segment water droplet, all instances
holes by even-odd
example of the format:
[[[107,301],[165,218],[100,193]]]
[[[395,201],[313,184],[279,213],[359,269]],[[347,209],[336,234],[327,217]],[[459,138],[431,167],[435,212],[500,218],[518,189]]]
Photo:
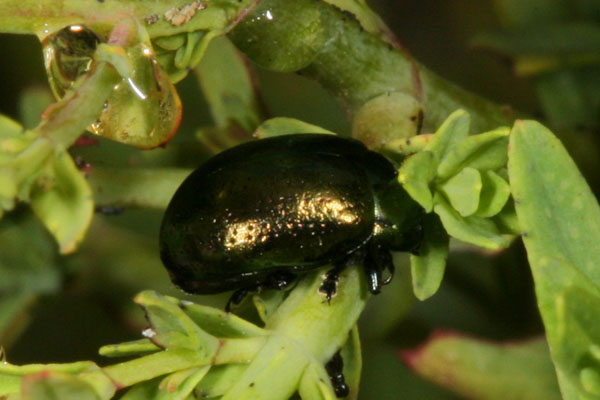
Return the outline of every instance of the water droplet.
[[[150,48],[145,44],[141,43],[128,49],[127,53],[134,67],[132,76],[127,79],[125,84],[121,84],[113,93],[108,101],[108,106],[100,116],[100,123],[97,130],[102,136],[125,143],[144,148],[151,148],[161,145],[170,139],[178,128],[181,115],[181,104],[175,88],[165,72],[158,65]]]
[[[63,97],[66,91],[70,89],[79,78],[88,72],[93,60],[93,55],[97,45],[101,42],[101,38],[93,31],[81,25],[70,25],[45,38],[42,44],[44,60],[46,70],[51,88],[56,96],[59,98]]]
[[[179,125],[181,114],[181,103],[174,86],[166,73],[158,64],[150,44],[141,40],[126,48],[126,55],[132,66],[132,74],[114,87],[114,91],[108,99],[100,116],[89,128],[92,133],[141,148],[152,148],[164,144],[173,136]],[[97,45],[104,40],[90,29],[82,25],[71,25],[47,37],[43,42],[45,65],[53,92],[59,98],[63,97],[68,90],[75,88],[79,79],[89,72],[94,61],[93,56]]]

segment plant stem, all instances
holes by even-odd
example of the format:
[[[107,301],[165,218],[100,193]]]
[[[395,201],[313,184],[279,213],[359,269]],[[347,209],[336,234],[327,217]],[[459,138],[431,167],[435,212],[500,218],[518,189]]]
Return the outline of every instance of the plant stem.
[[[363,269],[361,265],[352,265],[340,273],[337,293],[328,304],[325,300],[324,294],[319,292],[325,270],[316,271],[304,277],[286,299],[266,322],[265,329],[272,332],[265,345],[256,356],[241,377],[223,398],[224,400],[245,399],[275,400],[289,397],[297,390],[299,381],[309,365],[322,367],[347,340],[369,297],[363,277]]]
[[[60,144],[66,148],[73,144],[90,123],[94,121],[100,113],[104,103],[112,92],[114,85],[118,83],[121,78],[113,67],[104,62],[99,62],[95,70],[91,72],[79,89],[66,96],[58,102],[53,104],[45,111],[46,119],[36,129],[40,135]]]
[[[511,123],[511,118],[504,108],[460,88],[442,79],[415,61],[404,51],[364,31],[358,22],[334,7],[321,1],[295,0],[292,5],[286,0],[264,0],[233,30],[230,36],[236,45],[252,60],[269,69],[280,70],[297,65],[295,71],[316,80],[338,97],[348,106],[350,112],[355,112],[368,100],[386,93],[399,91],[413,96],[420,101],[424,110],[426,131],[432,131],[454,110],[461,108],[471,114],[473,131],[479,132]],[[295,63],[282,60],[296,57]]]
[[[363,270],[362,265],[355,265],[345,269],[340,273],[337,293],[332,299],[330,303],[326,302],[323,294],[318,291],[323,281],[323,270],[308,276],[300,283],[269,319],[264,327],[285,336],[298,342],[320,362],[324,363],[330,359],[334,353],[340,349],[347,339],[350,332],[364,308],[369,297],[363,277]]]
[[[255,0],[225,0],[215,1],[205,0],[205,8],[197,11],[195,15],[188,22],[176,25],[166,20],[165,13],[191,2],[191,0],[172,0],[150,1],[125,0],[113,1],[83,0],[1,0],[0,5],[0,32],[23,34],[35,34],[42,38],[55,31],[72,24],[82,24],[92,28],[100,35],[107,36],[117,22],[129,17],[142,21],[147,17],[157,16],[158,20],[154,23],[145,24],[151,37],[167,36],[183,32],[190,32],[200,30],[217,30],[225,28],[238,19],[240,14],[246,13],[248,8],[254,6]]]

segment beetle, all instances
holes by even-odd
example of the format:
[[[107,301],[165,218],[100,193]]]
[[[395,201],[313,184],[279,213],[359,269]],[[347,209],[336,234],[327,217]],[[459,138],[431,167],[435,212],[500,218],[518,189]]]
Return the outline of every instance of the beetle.
[[[160,230],[160,256],[174,283],[186,292],[198,294],[209,294],[235,290],[230,302],[238,303],[248,291],[263,288],[285,288],[301,273],[327,265],[336,266],[327,275],[320,289],[330,301],[336,292],[338,273],[348,263],[364,262],[369,291],[375,294],[390,281],[394,271],[390,250],[416,252],[422,238],[422,209],[410,198],[397,181],[396,168],[388,159],[376,152],[369,150],[360,141],[322,134],[292,134],[257,140],[239,145],[214,156],[189,175],[177,190],[166,210]],[[382,275],[387,269],[389,277],[385,280]]]

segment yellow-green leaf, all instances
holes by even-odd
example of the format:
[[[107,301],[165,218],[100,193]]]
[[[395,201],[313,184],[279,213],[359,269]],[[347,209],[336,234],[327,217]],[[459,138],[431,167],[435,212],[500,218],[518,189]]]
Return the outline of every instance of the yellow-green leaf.
[[[425,148],[426,151],[430,151],[434,154],[437,161],[440,162],[452,148],[462,141],[468,136],[470,123],[470,115],[463,110],[457,110],[450,115],[443,123],[434,135],[432,139]]]
[[[437,292],[443,279],[449,248],[449,237],[442,225],[438,216],[434,214],[427,214],[424,218],[423,228],[424,236],[422,243],[419,249],[419,255],[410,255],[412,283],[415,296],[420,300],[424,300],[430,297]]]
[[[586,336],[598,341],[593,324],[578,324],[576,328],[572,314],[577,311],[592,321],[600,321],[600,312],[597,307],[589,307],[594,302],[569,300],[567,289],[575,286],[579,292],[585,290],[593,298],[600,296],[600,270],[597,265],[600,258],[600,208],[594,195],[560,141],[545,127],[534,121],[516,121],[510,138],[508,171],[517,214],[535,283],[537,298],[551,350],[554,357],[562,391],[566,400],[590,398],[584,391],[578,375],[573,373],[573,360],[557,356],[569,353],[571,358],[589,350],[589,341],[584,340]],[[564,306],[571,310],[561,314],[561,310]],[[575,308],[570,304],[581,304]]]
[[[436,194],[435,201],[434,212],[440,216],[441,221],[449,235],[465,242],[492,250],[496,250],[508,246],[508,241],[500,233],[497,227],[491,220],[475,216],[463,217],[444,199],[440,196]]]
[[[464,168],[469,167],[481,170],[497,169],[505,166],[507,161],[507,153],[509,128],[502,127],[492,131],[467,137],[466,139],[459,143],[447,153],[438,166],[437,174],[440,179],[445,179],[455,174]]]
[[[398,174],[398,180],[413,199],[417,202],[428,212],[432,211],[433,203],[433,196],[429,186],[435,175],[437,164],[433,153],[428,151],[422,151],[411,156],[403,163]]]
[[[402,358],[415,372],[424,378],[439,384],[467,399],[488,400],[560,400],[561,396],[557,383],[555,373],[546,342],[543,338],[533,340],[503,343],[497,343],[465,336],[450,332],[443,332],[435,335],[422,346],[414,350],[401,353]]]
[[[479,205],[479,201],[482,185],[482,181],[480,173],[475,169],[468,167],[449,179],[445,182],[438,186],[441,193],[445,195],[454,209],[460,213],[463,217],[471,215],[477,211]]]
[[[307,123],[303,121],[292,118],[282,117],[275,117],[264,122],[255,130],[255,136],[259,138],[264,138],[284,135],[300,133],[327,134],[335,135],[335,133],[315,125]]]
[[[74,251],[77,246],[82,239],[91,221],[93,210],[92,194],[87,182],[75,165],[69,154],[63,149],[58,149],[50,162],[53,173],[53,181],[48,188],[37,187],[34,191],[31,198],[31,205],[34,211],[57,240],[61,253],[65,254]]]
[[[499,213],[506,204],[510,196],[510,188],[508,183],[501,177],[493,171],[486,171],[481,173],[482,183],[482,187],[478,209],[474,215],[482,217],[491,217]]]

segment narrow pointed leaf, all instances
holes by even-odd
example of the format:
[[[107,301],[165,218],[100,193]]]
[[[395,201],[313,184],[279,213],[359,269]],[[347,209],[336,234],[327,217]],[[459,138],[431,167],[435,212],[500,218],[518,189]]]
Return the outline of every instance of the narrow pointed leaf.
[[[444,274],[449,248],[449,237],[441,223],[439,217],[434,214],[427,214],[424,218],[424,237],[418,255],[411,254],[410,259],[413,290],[416,297],[420,300],[424,300],[435,294],[441,284]]]
[[[336,396],[331,385],[329,378],[324,370],[313,363],[308,365],[305,370],[299,383],[298,392],[300,396],[303,400],[335,400]]]
[[[253,296],[252,299],[255,307],[262,321],[266,322],[269,318],[276,310],[283,301],[286,295],[286,291],[276,290],[274,291],[266,291],[259,294]]]
[[[315,125],[307,123],[303,121],[292,118],[282,117],[276,117],[263,122],[256,130],[254,135],[259,138],[264,138],[290,134],[303,133],[328,134],[336,135],[335,133]]]
[[[100,398],[89,384],[73,376],[55,372],[50,372],[46,371],[35,375],[30,375],[24,379],[21,395],[22,400],[100,400]]]
[[[105,357],[120,357],[144,354],[160,351],[162,349],[148,339],[141,339],[139,340],[111,345],[102,346],[99,350],[99,354]]]
[[[200,398],[214,398],[222,396],[238,381],[248,366],[244,364],[231,364],[229,365],[219,365],[212,367],[208,373],[204,378],[197,386],[195,392]]]
[[[348,400],[354,400],[358,399],[362,366],[362,356],[360,339],[358,330],[358,326],[355,325],[352,330],[347,341],[342,348],[340,353],[343,361],[344,366],[343,371],[346,383],[350,389],[350,393],[347,397]]]
[[[258,336],[265,335],[267,332],[259,327],[231,313],[228,313],[216,308],[179,300],[179,306],[187,316],[206,332],[216,337],[227,338]]]
[[[204,357],[208,358],[213,356],[219,346],[218,339],[210,335],[197,326],[192,319],[190,319],[178,305],[178,300],[171,297],[159,295],[152,291],[145,291],[136,296],[135,301],[142,306],[145,310],[148,321],[151,325],[151,329],[147,335],[153,342],[162,347],[169,349],[183,348],[192,349],[199,353]]]
[[[206,367],[193,368],[176,372],[164,378],[159,385],[159,390],[158,395],[154,397],[157,400],[186,400],[192,393],[197,384],[205,377],[206,373],[210,370],[210,366],[204,366]]]

